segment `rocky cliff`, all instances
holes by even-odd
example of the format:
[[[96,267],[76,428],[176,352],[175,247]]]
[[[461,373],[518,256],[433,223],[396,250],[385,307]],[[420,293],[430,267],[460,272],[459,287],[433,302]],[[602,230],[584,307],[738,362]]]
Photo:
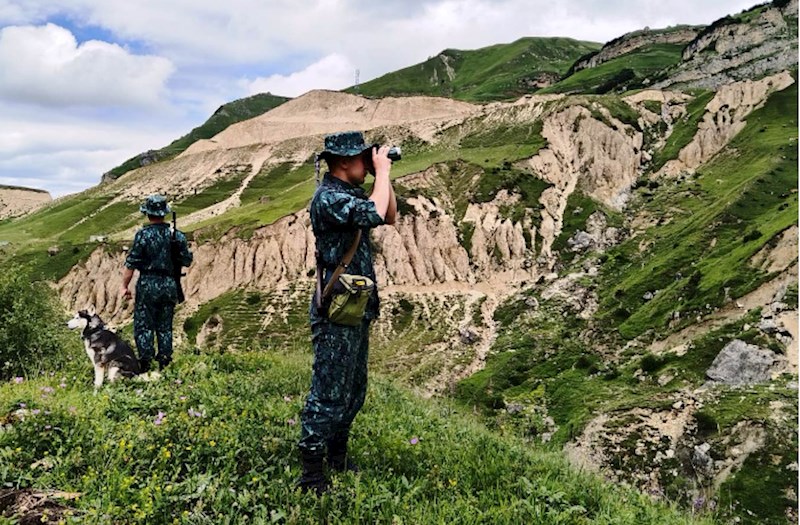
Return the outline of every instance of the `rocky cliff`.
[[[797,61],[798,9],[798,0],[765,4],[735,16],[729,16],[719,20],[705,29],[684,49],[682,63],[669,74],[669,78],[652,85],[657,88],[696,87],[713,89],[731,82],[746,79],[756,79],[787,69],[796,68]]]

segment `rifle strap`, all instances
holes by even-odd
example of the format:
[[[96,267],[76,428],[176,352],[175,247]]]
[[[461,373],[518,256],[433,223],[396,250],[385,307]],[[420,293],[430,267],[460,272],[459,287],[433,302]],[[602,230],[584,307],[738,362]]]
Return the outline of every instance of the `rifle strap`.
[[[354,241],[334,271],[330,279],[321,294],[318,293],[318,306],[321,307],[322,302],[329,296],[335,283],[339,277],[347,268],[356,252],[361,239],[362,231],[358,229]],[[321,287],[322,277],[318,258],[318,291]]]

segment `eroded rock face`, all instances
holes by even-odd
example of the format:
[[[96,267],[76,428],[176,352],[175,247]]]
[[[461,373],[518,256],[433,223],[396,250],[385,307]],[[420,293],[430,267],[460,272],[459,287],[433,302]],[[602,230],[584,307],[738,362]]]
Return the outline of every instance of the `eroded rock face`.
[[[719,89],[714,97],[706,106],[706,112],[698,125],[698,129],[692,141],[679,152],[678,158],[667,162],[655,176],[675,176],[684,172],[692,173],[701,165],[709,160],[726,146],[731,139],[746,126],[746,117],[766,100],[770,93],[781,90],[795,82],[788,72],[784,72],[756,81],[747,80],[723,86]]]
[[[530,250],[522,233],[522,224],[498,217],[498,204],[490,203],[475,207],[469,215],[477,224],[472,240],[473,263],[459,240],[457,229],[451,216],[442,208],[430,200],[421,197],[411,200],[417,212],[400,217],[396,225],[380,227],[373,232],[372,239],[379,286],[398,285],[426,285],[451,282],[475,283],[501,275],[512,281],[532,278],[536,270],[530,264]],[[313,233],[308,212],[303,210],[255,231],[251,239],[241,239],[229,234],[218,242],[192,246],[194,261],[183,282],[188,306],[202,304],[232,289],[247,286],[270,290],[297,280],[309,280],[315,266]],[[123,305],[118,295],[125,253],[106,253],[102,248],[98,248],[85,263],[75,267],[58,285],[63,301],[71,308],[95,307],[108,320],[120,321],[132,315],[131,305]]]
[[[552,244],[561,231],[568,198],[579,186],[590,197],[614,209],[622,209],[626,202],[631,188],[638,175],[642,160],[642,134],[614,118],[603,108],[597,108],[614,127],[593,118],[590,111],[584,107],[575,105],[545,119],[542,133],[549,145],[524,164],[540,177],[554,185],[543,192],[540,201],[543,206],[540,233],[542,240],[541,254],[550,257]]]

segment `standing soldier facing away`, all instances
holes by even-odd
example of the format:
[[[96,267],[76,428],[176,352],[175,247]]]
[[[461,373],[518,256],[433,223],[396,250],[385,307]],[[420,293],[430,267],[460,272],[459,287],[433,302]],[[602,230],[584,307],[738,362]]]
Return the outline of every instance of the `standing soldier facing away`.
[[[346,454],[351,424],[365,401],[367,381],[368,333],[370,322],[378,316],[379,301],[376,288],[371,288],[363,316],[359,316],[349,325],[331,321],[329,309],[330,301],[321,300],[320,289],[325,288],[339,265],[346,266],[347,274],[355,274],[356,282],[375,282],[375,274],[369,238],[370,229],[385,224],[394,224],[397,206],[389,175],[391,167],[387,146],[378,148],[365,144],[362,132],[350,131],[325,136],[325,149],[321,155],[329,168],[311,201],[310,210],[312,228],[316,238],[318,287],[310,308],[310,319],[314,357],[311,386],[301,417],[301,435],[299,446],[302,463],[302,475],[297,484],[302,490],[322,493],[329,488],[325,468],[326,451],[328,468],[334,471],[357,470]],[[368,196],[361,187],[368,172],[374,172],[375,179],[372,194]],[[348,265],[344,260],[348,252],[353,256]]]
[[[140,359],[141,373],[148,372],[154,357],[162,370],[172,361],[172,328],[174,309],[178,299],[178,284],[175,280],[170,245],[172,234],[170,226],[165,220],[165,216],[171,211],[165,198],[160,195],[151,195],[140,208],[141,212],[147,215],[149,223],[137,232],[126,259],[121,293],[125,299],[132,297],[129,286],[134,270],[139,270],[139,277],[136,284],[136,291],[134,315],[134,336]],[[177,230],[174,237],[180,246],[179,264],[183,267],[187,267],[191,264],[193,257],[184,234]],[[155,355],[154,340],[154,332],[158,342],[158,355]]]

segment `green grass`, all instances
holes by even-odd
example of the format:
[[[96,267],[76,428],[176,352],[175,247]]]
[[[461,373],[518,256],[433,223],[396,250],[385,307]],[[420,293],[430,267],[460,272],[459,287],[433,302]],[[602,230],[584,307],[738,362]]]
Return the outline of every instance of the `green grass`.
[[[42,246],[31,248],[19,254],[12,256],[11,260],[29,269],[31,278],[35,280],[47,280],[56,282],[68,274],[74,266],[86,260],[97,247],[97,243],[85,243],[83,244],[58,244],[59,251],[54,255],[49,255],[46,249]]]
[[[359,93],[373,97],[413,95],[445,96],[462,100],[479,101],[504,100],[537,90],[527,85],[527,81],[540,72],[563,74],[578,57],[600,48],[599,44],[563,38],[523,38],[509,44],[500,44],[475,50],[466,51],[449,49],[426,61],[364,83],[359,86]],[[448,76],[441,54],[446,56],[455,74],[451,81]]]
[[[68,229],[58,237],[59,242],[84,243],[88,241],[91,236],[103,236],[132,227],[138,223],[143,222],[143,216],[139,210],[139,203],[123,201],[111,204],[92,214],[82,222]]]
[[[85,218],[95,213],[101,208],[112,200],[113,196],[105,194],[94,188],[73,196],[67,197],[63,200],[52,204],[19,219],[0,224],[0,240],[16,243],[28,242],[32,240],[44,240],[56,238]]]
[[[178,213],[182,215],[187,215],[223,201],[235,193],[249,173],[239,171],[222,178],[200,192],[175,203],[172,207]]]
[[[321,499],[296,492],[292,486],[300,471],[295,448],[299,433],[296,423],[309,380],[310,360],[306,354],[249,352],[214,356],[180,354],[161,382],[112,385],[92,397],[88,366],[80,362],[55,374],[0,386],[0,405],[5,413],[19,409],[20,403],[42,412],[11,421],[0,437],[0,476],[14,487],[72,491],[80,493],[68,522],[115,523],[311,523],[431,523],[654,524],[711,523],[706,519],[693,519],[629,489],[610,485],[590,475],[571,470],[560,455],[537,450],[515,439],[496,436],[446,402],[422,401],[383,378],[373,378],[364,410],[354,425],[350,451],[362,466],[362,474],[336,477],[333,490]],[[200,417],[189,415],[189,409],[202,413]],[[155,424],[159,412],[164,414],[160,424]]]
[[[680,62],[683,46],[676,44],[655,44],[637,49],[631,52],[598,65],[597,67],[584,69],[573,74],[553,85],[541,90],[542,93],[576,93],[597,94],[609,92],[615,90],[634,89],[642,86],[642,80],[648,77],[651,81],[666,69]]]

